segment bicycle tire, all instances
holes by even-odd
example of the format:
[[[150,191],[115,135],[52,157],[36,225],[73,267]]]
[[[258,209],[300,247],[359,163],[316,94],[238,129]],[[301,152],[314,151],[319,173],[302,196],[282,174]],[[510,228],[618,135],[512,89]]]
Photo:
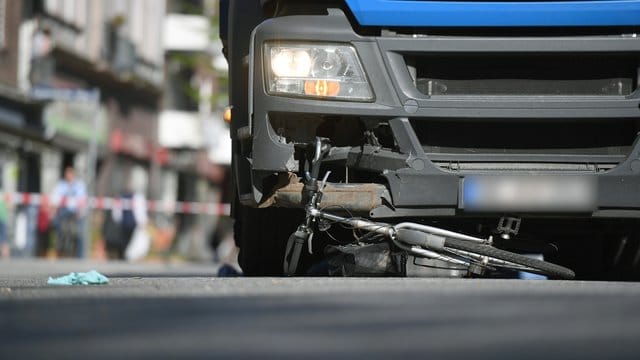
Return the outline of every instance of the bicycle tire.
[[[449,248],[456,249],[510,262],[531,268],[531,272],[549,276],[553,278],[570,280],[575,278],[575,274],[572,270],[562,266],[547,262],[527,257],[522,255],[499,249],[489,245],[485,245],[463,240],[446,238],[444,246]]]

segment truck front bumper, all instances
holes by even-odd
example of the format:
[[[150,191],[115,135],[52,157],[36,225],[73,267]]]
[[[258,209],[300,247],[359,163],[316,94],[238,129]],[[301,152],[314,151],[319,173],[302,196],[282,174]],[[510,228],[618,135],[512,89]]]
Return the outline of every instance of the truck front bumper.
[[[612,124],[623,121],[636,127],[640,118],[640,92],[635,90],[629,94],[614,96],[526,96],[495,95],[489,96],[427,95],[417,89],[406,60],[406,54],[525,54],[544,53],[550,56],[592,53],[640,54],[640,38],[623,36],[493,37],[439,36],[365,36],[357,34],[342,11],[330,9],[329,14],[321,16],[291,16],[271,19],[255,29],[250,64],[250,124],[231,136],[250,145],[237,154],[235,164],[241,201],[247,204],[264,204],[269,195],[263,184],[265,177],[275,173],[294,173],[300,171],[300,164],[295,155],[295,140],[282,135],[273,125],[272,118],[277,115],[299,120],[301,128],[308,117],[337,117],[389,123],[397,146],[394,150],[354,144],[335,148],[327,161],[343,164],[349,168],[378,173],[383,181],[377,184],[361,184],[360,190],[379,197],[380,201],[363,201],[355,210],[368,212],[371,217],[451,216],[470,213],[461,200],[464,179],[479,172],[485,175],[507,175],[514,169],[483,169],[475,172],[472,168],[443,167],[442,163],[456,164],[490,160],[495,163],[549,163],[548,170],[525,169],[519,174],[542,175],[554,172],[553,163],[578,164],[579,170],[564,169],[560,175],[585,176],[596,180],[594,208],[578,212],[547,212],[558,216],[640,217],[640,143],[635,132],[627,135],[629,139],[635,138],[624,153],[568,155],[556,154],[546,157],[534,151],[529,154],[450,154],[425,151],[414,125],[423,122],[462,121],[469,123],[535,121],[556,123],[559,128],[567,121],[573,122],[609,119]],[[374,102],[348,102],[272,96],[266,92],[262,49],[264,43],[283,41],[345,43],[353,45],[356,49],[375,95]],[[270,205],[295,206],[295,200],[278,201],[271,201]],[[347,197],[343,205],[354,204]],[[604,168],[598,166],[604,163],[612,165]]]

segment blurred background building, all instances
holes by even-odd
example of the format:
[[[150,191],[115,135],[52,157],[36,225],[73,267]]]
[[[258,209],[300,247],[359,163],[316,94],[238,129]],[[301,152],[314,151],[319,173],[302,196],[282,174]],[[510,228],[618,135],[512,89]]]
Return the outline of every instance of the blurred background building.
[[[0,0],[0,192],[50,194],[66,166],[74,166],[87,183],[90,193],[97,196],[118,197],[126,191],[136,191],[165,205],[178,201],[217,203],[223,200],[224,188],[230,162],[229,130],[221,118],[221,110],[226,104],[226,64],[221,56],[217,30],[217,0]],[[161,250],[181,250],[186,254],[208,254],[203,250],[216,229],[216,218],[212,216],[151,212],[154,242]],[[32,255],[37,211],[31,204],[11,208],[9,219],[9,238],[15,250],[27,256]],[[92,217],[94,254],[99,254],[101,213],[95,211]]]

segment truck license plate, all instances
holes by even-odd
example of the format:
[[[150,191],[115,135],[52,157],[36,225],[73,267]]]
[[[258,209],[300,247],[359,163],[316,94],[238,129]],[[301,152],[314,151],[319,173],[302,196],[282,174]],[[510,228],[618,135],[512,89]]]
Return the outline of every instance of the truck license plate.
[[[526,176],[488,176],[469,176],[462,179],[459,201],[460,208],[470,211],[526,211],[539,212],[543,211],[560,212],[581,212],[592,211],[596,208],[597,192],[597,185],[596,178],[592,176],[575,176],[571,175],[559,176],[534,175]]]

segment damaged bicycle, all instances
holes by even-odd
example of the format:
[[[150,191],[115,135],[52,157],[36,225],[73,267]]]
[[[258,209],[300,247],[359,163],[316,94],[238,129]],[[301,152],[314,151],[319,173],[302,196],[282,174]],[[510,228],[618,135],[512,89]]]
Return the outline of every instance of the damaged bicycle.
[[[317,232],[327,232],[336,224],[360,232],[362,236],[355,236],[354,241],[335,250],[344,254],[351,252],[351,261],[343,261],[342,265],[350,263],[353,268],[349,271],[342,269],[342,275],[396,274],[420,276],[419,271],[412,274],[410,269],[412,264],[428,271],[424,276],[446,276],[450,277],[481,276],[502,269],[538,274],[554,279],[573,279],[576,275],[571,269],[555,264],[494,247],[492,235],[485,239],[418,223],[406,222],[395,224],[381,223],[358,217],[338,215],[320,206],[330,172],[326,173],[322,179],[318,178],[322,157],[329,152],[330,147],[325,140],[317,138],[313,148],[313,156],[310,162],[310,170],[305,173],[304,186],[302,190],[302,201],[306,215],[304,221],[288,239],[283,267],[285,274],[290,276],[296,274],[301,255],[306,245],[309,253],[313,252],[312,244],[314,236]],[[361,257],[360,261],[355,259],[356,251],[368,248],[372,249],[367,256]],[[333,211],[341,211],[348,214],[349,210],[334,206]],[[354,267],[361,267],[360,271]]]

